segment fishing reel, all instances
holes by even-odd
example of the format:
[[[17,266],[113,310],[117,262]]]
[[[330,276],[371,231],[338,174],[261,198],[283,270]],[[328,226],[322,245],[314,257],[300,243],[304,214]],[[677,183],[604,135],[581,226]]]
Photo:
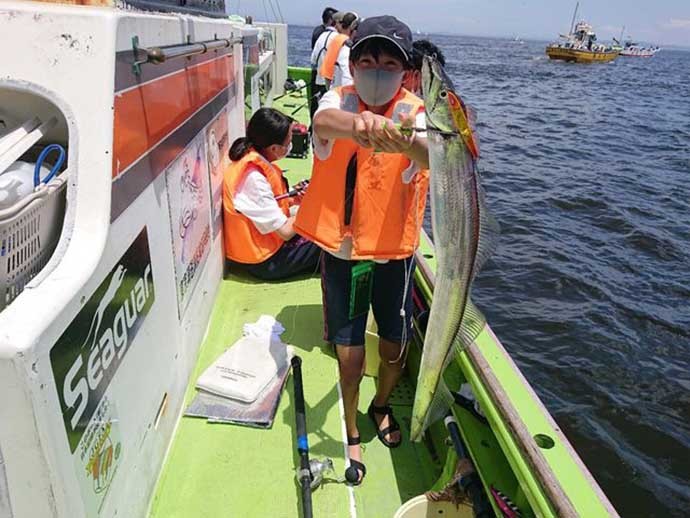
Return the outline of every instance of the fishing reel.
[[[333,461],[331,458],[326,457],[322,459],[315,458],[309,459],[309,465],[311,476],[310,488],[312,491],[316,489],[326,480],[333,481],[339,483],[345,482],[345,478],[336,476]],[[300,470],[297,470],[296,475],[298,482],[300,479]],[[326,475],[332,475],[329,477]]]

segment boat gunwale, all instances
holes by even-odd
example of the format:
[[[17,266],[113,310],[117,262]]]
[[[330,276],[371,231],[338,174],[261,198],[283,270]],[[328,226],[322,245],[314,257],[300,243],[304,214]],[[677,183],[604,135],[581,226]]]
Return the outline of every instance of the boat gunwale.
[[[487,323],[481,334],[468,349],[457,355],[456,359],[471,385],[514,472],[536,514],[567,516],[589,515],[582,513],[582,506],[591,510],[593,495],[600,506],[600,511],[605,511],[609,517],[619,515],[576,451],[544,405],[541,400]],[[486,381],[487,376],[494,376],[502,388],[514,382],[522,388],[524,400],[507,390],[503,390],[504,402],[514,409],[515,414],[520,420],[532,439],[528,445],[524,437],[514,434],[510,425],[511,416],[506,415],[506,405],[501,405],[494,394],[487,390]],[[416,278],[427,286],[429,301],[433,291],[435,263],[432,241],[423,229],[419,248],[416,254],[418,268]],[[581,479],[573,479],[556,461],[562,460],[553,455],[554,448],[542,451],[532,438],[539,433],[548,435],[574,465]],[[530,453],[535,451],[545,460],[539,471],[530,460]],[[552,499],[560,494],[566,498],[556,502]],[[539,428],[539,432],[532,434],[535,428]],[[555,482],[560,489],[552,487]],[[545,422],[537,423],[540,417]]]

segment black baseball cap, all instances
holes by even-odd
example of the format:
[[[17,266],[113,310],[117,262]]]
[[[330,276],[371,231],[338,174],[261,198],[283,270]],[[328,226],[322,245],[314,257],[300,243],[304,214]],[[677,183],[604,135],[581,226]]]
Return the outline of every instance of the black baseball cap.
[[[408,61],[411,59],[413,45],[411,29],[404,23],[393,16],[387,15],[382,16],[370,17],[360,22],[353,40],[352,47],[353,50],[364,41],[375,38],[387,39],[398,47]]]

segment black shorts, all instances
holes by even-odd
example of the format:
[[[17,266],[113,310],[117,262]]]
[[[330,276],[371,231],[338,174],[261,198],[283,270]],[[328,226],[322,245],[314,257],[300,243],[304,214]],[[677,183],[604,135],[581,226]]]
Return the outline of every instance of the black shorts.
[[[403,336],[403,329],[407,328],[407,336],[410,337],[412,318],[412,284],[415,266],[414,257],[392,261],[382,264],[376,263],[374,269],[371,306],[378,328],[378,333],[381,338],[392,342],[401,343]],[[353,319],[349,319],[349,306],[351,286],[351,268],[358,261],[348,261],[337,258],[328,253],[322,253],[321,272],[325,333],[323,338],[331,344],[364,346],[367,317],[365,313]],[[405,287],[406,269],[408,273],[409,284]],[[405,316],[400,316],[404,300]]]

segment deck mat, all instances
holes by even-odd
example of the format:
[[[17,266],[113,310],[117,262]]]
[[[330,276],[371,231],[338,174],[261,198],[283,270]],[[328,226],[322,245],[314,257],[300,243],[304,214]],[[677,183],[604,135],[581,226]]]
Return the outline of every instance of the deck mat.
[[[389,404],[393,406],[412,406],[414,402],[415,389],[412,383],[408,378],[404,377],[400,381],[395,388],[389,399]]]

